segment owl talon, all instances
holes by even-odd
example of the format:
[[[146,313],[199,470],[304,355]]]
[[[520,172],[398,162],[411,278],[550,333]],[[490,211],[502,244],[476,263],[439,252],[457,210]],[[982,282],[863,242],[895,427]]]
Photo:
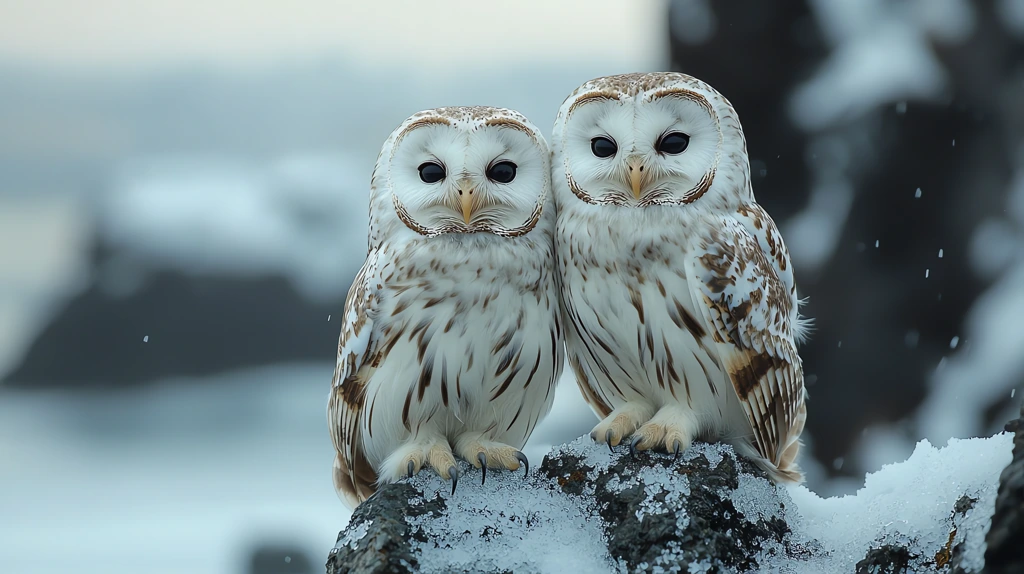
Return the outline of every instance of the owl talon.
[[[682,450],[683,450],[681,441],[677,439],[673,444],[673,461],[677,460]]]
[[[409,479],[412,479],[414,474],[414,461],[410,460],[409,459],[407,466],[407,475]]]
[[[614,453],[612,442],[613,432],[613,430],[609,429],[606,433],[606,442],[608,445],[610,452]]]
[[[486,483],[487,465],[487,460],[485,452],[480,452],[477,457],[477,458],[480,463],[482,472],[482,477],[481,484],[482,486]]]
[[[524,474],[524,479],[529,473],[529,462],[526,456],[521,451],[517,451],[515,455],[516,459],[523,465],[525,471]]]
[[[637,444],[641,441],[643,437],[639,436],[635,436],[630,442],[629,446],[631,457],[635,458],[637,454]]]
[[[458,478],[458,470],[456,466],[452,466],[447,470],[450,476],[452,481],[452,487],[451,494],[454,496],[456,490]]]

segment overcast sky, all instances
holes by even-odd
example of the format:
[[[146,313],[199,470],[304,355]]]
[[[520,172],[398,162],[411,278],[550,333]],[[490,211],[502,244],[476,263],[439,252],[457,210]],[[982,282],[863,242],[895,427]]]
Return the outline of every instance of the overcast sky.
[[[570,60],[593,59],[657,65],[665,44],[665,0],[523,0],[502,2],[471,0],[406,0],[402,1],[276,0],[0,0],[0,62],[79,68],[129,68],[200,61],[225,66],[257,66],[290,60],[338,56],[370,65],[404,63],[420,65],[429,63],[472,64],[496,63],[500,59],[522,62],[553,58]]]

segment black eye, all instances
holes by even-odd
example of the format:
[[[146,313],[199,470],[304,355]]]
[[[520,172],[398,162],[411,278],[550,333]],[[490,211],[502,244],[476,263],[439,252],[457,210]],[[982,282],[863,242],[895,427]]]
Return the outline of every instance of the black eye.
[[[662,137],[657,145],[657,152],[674,155],[683,152],[688,146],[690,138],[688,135],[680,132],[672,132]]]
[[[617,147],[614,141],[604,137],[597,137],[592,140],[591,145],[592,151],[594,155],[600,158],[610,157],[617,152]]]
[[[487,172],[488,178],[499,183],[508,184],[515,178],[517,168],[516,164],[509,161],[502,161],[490,167]]]
[[[435,183],[445,178],[446,175],[444,167],[434,162],[428,162],[421,164],[418,168],[420,177],[423,182],[430,184]]]

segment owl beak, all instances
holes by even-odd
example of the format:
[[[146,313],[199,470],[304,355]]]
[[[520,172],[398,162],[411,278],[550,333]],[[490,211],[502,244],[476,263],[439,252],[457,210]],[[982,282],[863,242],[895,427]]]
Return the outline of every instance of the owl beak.
[[[641,197],[644,166],[642,158],[638,156],[633,156],[626,159],[629,172],[629,177],[630,183],[634,196],[638,201]]]
[[[457,182],[457,186],[459,195],[459,199],[465,223],[470,224],[473,213],[473,201],[474,188],[471,181],[467,179],[462,179]]]

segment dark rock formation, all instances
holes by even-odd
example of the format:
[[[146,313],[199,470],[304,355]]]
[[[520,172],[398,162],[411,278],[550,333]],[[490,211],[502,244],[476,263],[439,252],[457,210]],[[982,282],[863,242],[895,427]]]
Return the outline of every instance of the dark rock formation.
[[[866,426],[903,421],[917,409],[928,392],[927,377],[950,351],[950,339],[958,335],[962,349],[971,341],[963,319],[991,278],[975,275],[968,246],[982,221],[1002,217],[1024,125],[1020,78],[1024,41],[1003,22],[997,2],[971,2],[973,28],[958,42],[933,34],[922,47],[933,55],[946,77],[946,87],[934,98],[900,96],[848,114],[824,125],[801,127],[792,118],[793,95],[840,51],[814,3],[803,0],[708,2],[674,0],[668,15],[671,68],[699,77],[717,88],[735,105],[746,132],[755,196],[787,234],[792,218],[813,203],[811,191],[825,182],[843,181],[850,186],[849,211],[841,222],[835,250],[815,268],[794,260],[798,288],[809,300],[804,312],[815,319],[815,333],[800,351],[814,403],[807,420],[815,456],[831,474],[853,476],[864,473],[851,453]],[[1008,403],[1006,392],[984,410],[985,425],[995,426]],[[880,4],[870,9],[874,16],[907,12]],[[786,235],[792,253],[805,252],[797,236]],[[831,464],[840,456],[848,462],[839,469]],[[839,205],[838,195],[827,200]]]
[[[888,544],[870,550],[864,559],[856,564],[856,574],[908,574],[911,560],[916,557],[906,547]]]
[[[991,527],[987,538],[986,563],[985,573],[990,574],[1015,574],[1024,572],[1024,405],[1022,405],[1020,418],[1007,424],[1005,430],[1015,433],[1013,455],[1013,461],[1001,474],[999,491]]]
[[[70,387],[77,390],[127,387],[165,377],[206,375],[254,365],[323,360],[333,356],[341,319],[327,320],[342,307],[341,301],[315,303],[301,296],[283,276],[268,276],[258,279],[216,275],[196,275],[169,269],[138,270],[143,279],[138,289],[126,294],[109,293],[97,282],[71,300],[40,334],[20,364],[3,379],[6,386],[18,388]],[[101,268],[118,255],[102,247],[96,249],[94,267]]]
[[[995,471],[985,484],[959,484],[960,499],[950,499],[946,521],[940,511],[934,520],[888,514],[885,508],[875,510],[875,524],[835,525],[853,537],[862,536],[866,525],[876,538],[864,538],[860,560],[822,537],[825,533],[808,526],[806,513],[831,516],[836,506],[821,506],[801,495],[806,505],[797,510],[788,490],[769,484],[761,471],[722,445],[695,444],[678,460],[661,453],[629,454],[626,448],[612,454],[584,438],[553,450],[533,475],[491,471],[484,486],[479,484],[480,471],[464,464],[456,493],[429,470],[406,482],[386,486],[357,509],[327,560],[327,574],[358,572],[561,572],[568,568],[583,572],[754,572],[783,565],[806,566],[806,571],[907,572],[968,572],[980,568],[982,529],[986,523],[995,495]],[[908,537],[888,528],[895,521],[910,524]],[[904,476],[933,471],[919,466]],[[971,567],[959,567],[968,554]],[[985,493],[982,504],[971,493]],[[910,478],[904,488],[916,488]]]

